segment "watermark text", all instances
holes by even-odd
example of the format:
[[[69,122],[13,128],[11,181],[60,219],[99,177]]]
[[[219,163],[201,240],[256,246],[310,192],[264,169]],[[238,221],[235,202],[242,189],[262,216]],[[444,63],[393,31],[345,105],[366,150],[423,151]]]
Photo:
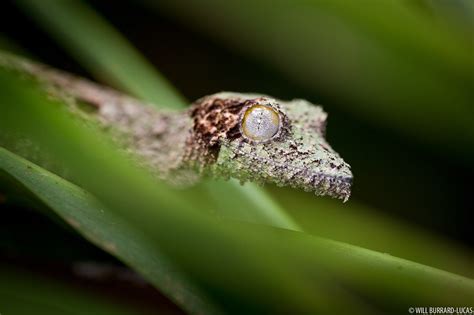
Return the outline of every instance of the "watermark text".
[[[474,307],[452,307],[448,306],[444,307],[438,306],[413,306],[408,309],[409,314],[458,314],[463,315],[470,314],[474,314]]]

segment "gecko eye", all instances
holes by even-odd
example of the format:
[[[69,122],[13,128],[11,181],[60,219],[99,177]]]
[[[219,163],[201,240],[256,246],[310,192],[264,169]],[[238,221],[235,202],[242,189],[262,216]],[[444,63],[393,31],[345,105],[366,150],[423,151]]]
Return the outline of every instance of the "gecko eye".
[[[247,109],[244,115],[242,123],[242,131],[243,135],[252,140],[257,141],[262,141],[270,139],[278,132],[280,125],[280,118],[278,113],[274,109],[269,106],[259,105],[254,105]]]

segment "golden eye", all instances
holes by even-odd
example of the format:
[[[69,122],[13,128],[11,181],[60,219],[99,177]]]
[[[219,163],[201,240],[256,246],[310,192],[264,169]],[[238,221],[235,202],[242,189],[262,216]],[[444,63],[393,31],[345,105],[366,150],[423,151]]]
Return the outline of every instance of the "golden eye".
[[[242,123],[242,133],[251,140],[260,141],[271,139],[278,131],[280,126],[280,121],[279,114],[272,108],[268,106],[260,105],[254,105],[247,109],[244,115]]]

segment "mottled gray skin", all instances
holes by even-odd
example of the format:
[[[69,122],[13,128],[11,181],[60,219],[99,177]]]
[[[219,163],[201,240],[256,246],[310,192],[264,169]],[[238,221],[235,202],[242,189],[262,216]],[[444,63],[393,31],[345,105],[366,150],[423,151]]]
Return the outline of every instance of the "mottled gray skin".
[[[303,100],[283,101],[262,95],[224,92],[204,97],[196,101],[189,109],[181,111],[164,111],[156,109],[130,97],[88,81],[57,70],[10,55],[0,53],[0,65],[31,76],[42,83],[50,94],[66,102],[75,113],[82,117],[91,117],[112,133],[120,144],[150,168],[161,178],[175,184],[194,183],[203,173],[212,176],[237,179],[242,182],[273,183],[280,186],[290,186],[345,200],[349,199],[352,180],[351,168],[327,143],[324,136],[327,115],[320,107]],[[241,127],[245,111],[253,105],[271,106],[278,114],[280,119],[279,130],[272,138],[264,141],[254,141],[246,137]],[[80,109],[79,104],[92,106],[95,110],[86,115]]]
[[[257,104],[271,106],[282,116],[280,130],[273,138],[267,141],[257,142],[246,139],[242,133],[238,136],[231,139],[224,136],[220,139],[220,147],[217,160],[209,166],[212,175],[237,178],[242,182],[249,181],[261,183],[270,182],[280,186],[290,186],[308,191],[313,191],[318,195],[327,195],[345,200],[349,199],[352,180],[350,166],[329,146],[324,137],[327,114],[321,108],[304,100],[282,101],[266,96],[251,94],[227,93],[219,93],[206,98],[236,99],[249,100],[251,104]],[[240,115],[238,124],[241,124],[242,114]]]

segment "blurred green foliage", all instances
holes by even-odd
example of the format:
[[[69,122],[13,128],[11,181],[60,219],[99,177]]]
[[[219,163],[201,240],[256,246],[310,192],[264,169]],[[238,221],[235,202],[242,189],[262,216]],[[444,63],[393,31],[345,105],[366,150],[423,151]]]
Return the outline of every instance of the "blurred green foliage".
[[[162,109],[186,107],[183,98],[175,92],[168,84],[161,80],[156,71],[148,71],[146,75],[139,75],[143,69],[151,69],[129,45],[120,35],[115,33],[109,25],[81,2],[73,0],[64,1],[50,0],[48,8],[35,1],[24,0],[23,4],[31,13],[31,15],[52,26],[47,28],[53,35],[59,36],[59,40],[67,47],[71,47],[75,53],[76,58],[82,62],[92,60],[96,60],[92,66],[92,73],[98,73],[98,77],[112,84],[119,80],[124,88],[147,100],[153,101],[152,105]],[[295,223],[271,199],[260,187],[252,184],[242,187],[233,181],[229,183],[222,183],[209,182],[205,184],[212,198],[221,205],[221,212],[226,215],[258,222],[268,223],[291,229],[298,229]],[[239,202],[231,202],[229,198],[237,198]],[[106,77],[101,77],[102,73],[111,73]],[[148,90],[138,89],[138,88],[150,86]],[[91,37],[89,27],[96,37]],[[243,209],[252,209],[247,212]]]
[[[0,266],[0,308],[4,314],[24,315],[28,314],[47,315],[78,315],[82,314],[99,315],[136,315],[144,313],[126,305],[117,303],[118,302],[78,288],[73,288],[64,282],[58,281],[54,281],[47,277],[42,277],[24,270]]]
[[[237,50],[253,56],[264,62],[275,66],[293,80],[309,88],[316,88],[356,115],[407,134],[424,144],[441,145],[462,157],[467,154],[471,160],[474,156],[474,129],[472,124],[474,87],[473,29],[467,28],[463,34],[434,17],[427,16],[405,1],[388,1],[366,0],[357,2],[317,0],[277,1],[254,0],[234,1],[145,1],[151,6],[163,10]]]
[[[288,189],[272,188],[269,194],[257,186],[209,181],[191,189],[178,191],[154,181],[123,158],[108,141],[70,119],[58,105],[45,98],[35,85],[0,69],[2,114],[0,118],[0,132],[21,132],[71,169],[72,184],[6,150],[0,149],[0,167],[28,190],[87,239],[132,267],[188,313],[296,312],[314,313],[345,312],[357,313],[404,312],[412,305],[467,305],[474,300],[474,284],[472,276],[474,262],[471,250],[419,229],[406,222],[392,219],[360,203],[345,205]],[[404,135],[411,142],[453,159],[472,163],[474,138],[472,102],[474,77],[472,6],[468,1],[455,1],[464,8],[465,20],[458,19],[460,11],[443,9],[443,4],[424,0],[410,2],[365,0],[360,2],[314,0],[310,1],[164,1],[142,1],[159,13],[174,16],[234,50],[274,67],[293,81],[329,99],[343,111]],[[116,30],[83,2],[49,0],[47,6],[38,1],[20,0],[19,4],[96,78],[158,105],[178,108],[184,105],[183,99]],[[294,232],[271,228],[260,223],[304,231]],[[19,307],[20,296],[10,299],[11,307]],[[79,308],[88,302],[73,294]],[[14,295],[0,290],[0,300]],[[57,296],[53,293],[41,299],[46,303]],[[23,280],[10,277],[10,281],[25,286]],[[261,224],[237,223],[232,218]],[[15,146],[1,144],[15,152]]]
[[[80,1],[66,1],[48,0],[47,4],[38,1],[18,0],[18,4],[33,12],[31,16],[38,20],[73,56],[79,59],[85,68],[98,77],[107,80],[147,101],[154,103],[160,103],[172,108],[178,108],[184,104],[184,100],[164,78],[160,76],[134,48],[118,33],[92,10]]]
[[[54,210],[58,215],[90,241],[121,259],[137,270],[173,300],[180,304],[183,308],[191,313],[200,313],[211,314],[215,313],[209,305],[202,293],[197,290],[194,285],[179,273],[158,250],[156,244],[151,241],[137,226],[131,225],[124,219],[110,211],[90,194],[78,187],[10,153],[0,147],[0,168],[15,178],[37,197],[39,202],[43,202]]]
[[[85,229],[96,231],[87,236],[115,255],[120,246],[125,246],[121,252],[131,251],[128,243],[109,233],[118,233],[104,227],[126,221],[154,240],[152,248],[145,248],[141,255],[147,256],[159,249],[213,296],[229,312],[257,313],[267,310],[288,312],[325,313],[332,310],[359,312],[365,314],[370,312],[358,298],[339,286],[353,288],[371,297],[384,296],[396,297],[399,310],[415,303],[466,303],[474,297],[474,281],[466,278],[383,254],[336,242],[308,236],[302,233],[288,232],[224,220],[216,220],[202,212],[210,205],[198,195],[190,194],[183,200],[182,194],[158,183],[133,165],[105,142],[97,137],[97,131],[88,129],[69,117],[64,107],[59,107],[44,97],[38,89],[2,71],[0,81],[9,92],[0,99],[2,104],[21,104],[21,106],[4,106],[0,124],[4,133],[23,134],[64,162],[71,171],[71,177],[100,200],[105,209],[75,205],[74,195],[81,193],[67,185],[58,188],[58,180],[43,185],[31,172],[32,166],[18,166],[13,155],[4,151],[2,159],[3,169],[25,184],[47,203],[55,202],[53,209],[62,211],[76,229],[86,223]],[[101,223],[96,214],[102,211],[109,211],[119,217],[111,222],[103,222],[99,228],[93,226]],[[69,198],[51,196],[51,191],[65,188],[74,194]],[[88,147],[78,159],[74,147]],[[112,240],[98,239],[98,230]],[[86,222],[76,209],[85,209]],[[278,307],[272,303],[274,299],[281,301]],[[97,219],[90,219],[91,210]],[[57,130],[62,130],[62,135],[58,137]],[[36,133],[38,126],[43,132]],[[158,281],[161,288],[164,282]]]

